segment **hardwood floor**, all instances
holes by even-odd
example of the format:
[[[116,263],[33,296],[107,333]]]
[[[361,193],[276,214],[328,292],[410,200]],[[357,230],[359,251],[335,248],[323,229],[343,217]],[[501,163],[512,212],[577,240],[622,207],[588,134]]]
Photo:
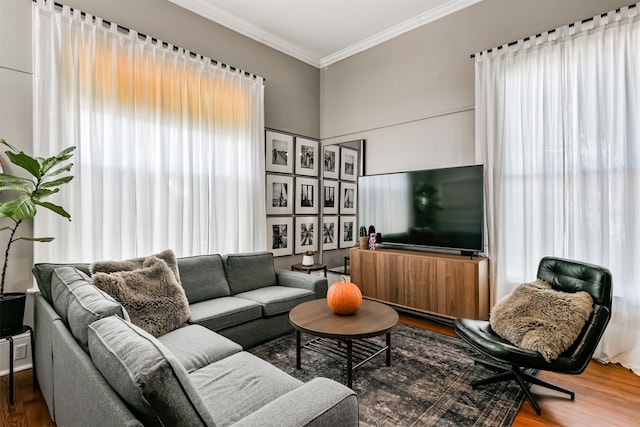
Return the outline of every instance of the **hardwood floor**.
[[[562,426],[580,427],[587,426],[632,426],[640,424],[640,377],[617,364],[603,365],[592,361],[583,374],[576,376],[542,372],[539,377],[576,392],[576,397],[574,401],[563,395],[536,386],[532,390],[539,400],[542,410],[541,416],[537,416],[529,404],[525,400],[513,424],[514,427]],[[32,370],[15,373],[15,392],[13,405],[8,405],[8,376],[0,377],[0,427],[25,427],[56,426],[50,419],[46,405],[39,390],[32,387]],[[452,328],[417,317],[401,315],[402,322],[448,335],[455,335]]]
[[[629,370],[617,364],[603,365],[593,360],[581,375],[565,375],[541,371],[539,378],[575,392],[575,400],[571,401],[568,396],[536,386],[531,389],[543,410],[539,417],[528,402],[524,402],[512,426],[517,427],[561,426],[573,427],[612,426],[640,426],[640,377]],[[401,315],[402,322],[452,336],[456,335],[452,328],[417,317]]]

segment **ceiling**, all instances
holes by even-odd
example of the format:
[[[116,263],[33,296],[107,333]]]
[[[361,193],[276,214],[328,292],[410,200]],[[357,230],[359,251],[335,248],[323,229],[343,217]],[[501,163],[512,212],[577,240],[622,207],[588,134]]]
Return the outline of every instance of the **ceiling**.
[[[482,0],[169,0],[175,4],[316,67],[321,68],[381,43],[394,37],[476,3]]]

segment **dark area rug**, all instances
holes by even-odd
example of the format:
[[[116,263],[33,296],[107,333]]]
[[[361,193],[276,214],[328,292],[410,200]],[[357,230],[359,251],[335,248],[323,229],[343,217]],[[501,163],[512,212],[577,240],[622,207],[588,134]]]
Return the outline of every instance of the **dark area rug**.
[[[492,371],[478,364],[474,364],[473,358],[483,358],[459,338],[451,337],[399,323],[392,331],[392,367],[386,367],[384,355],[380,355],[354,371],[353,389],[358,395],[361,426],[436,426],[440,427],[483,426],[510,426],[522,403],[524,395],[513,381],[479,387],[474,391],[469,384],[473,381],[491,375]],[[254,348],[249,351],[295,377],[305,382],[319,376],[327,377],[346,384],[345,361],[341,362],[309,350],[302,349],[302,370],[295,369],[295,336],[291,334]],[[303,342],[312,337],[302,334]]]

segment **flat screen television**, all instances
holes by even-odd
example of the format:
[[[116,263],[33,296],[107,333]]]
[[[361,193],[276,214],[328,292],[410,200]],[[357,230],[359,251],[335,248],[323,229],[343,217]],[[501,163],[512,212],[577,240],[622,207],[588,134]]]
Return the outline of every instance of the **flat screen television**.
[[[367,228],[373,224],[377,233],[381,234],[380,246],[420,250],[459,251],[465,255],[484,251],[483,234],[484,228],[483,165],[474,165],[386,174],[361,176],[358,180],[358,209],[359,223]]]

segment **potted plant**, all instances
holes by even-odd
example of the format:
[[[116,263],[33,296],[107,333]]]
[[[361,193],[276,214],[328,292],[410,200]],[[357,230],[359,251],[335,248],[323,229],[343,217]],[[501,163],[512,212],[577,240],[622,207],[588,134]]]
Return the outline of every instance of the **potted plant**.
[[[0,228],[9,234],[4,253],[4,261],[0,285],[0,336],[6,336],[19,331],[23,325],[24,309],[26,297],[25,292],[5,293],[5,283],[11,247],[16,241],[23,240],[38,242],[51,242],[54,237],[24,237],[16,234],[19,227],[23,222],[34,218],[37,213],[37,207],[42,207],[70,220],[70,215],[62,207],[43,200],[48,197],[59,192],[61,186],[68,183],[74,178],[70,175],[63,175],[71,171],[72,163],[66,162],[71,158],[76,147],[74,146],[65,149],[55,156],[46,158],[39,157],[35,158],[17,150],[3,139],[0,139],[0,143],[10,149],[4,152],[11,163],[27,172],[27,177],[17,176],[5,173],[0,173],[0,218],[9,218],[9,225]]]
[[[367,230],[365,226],[360,226],[359,231],[359,248],[362,249],[368,249],[369,247],[369,237],[367,234]]]
[[[309,250],[305,252],[303,256],[302,263],[303,266],[313,266],[314,262],[314,258],[313,257],[314,253],[311,251]]]

